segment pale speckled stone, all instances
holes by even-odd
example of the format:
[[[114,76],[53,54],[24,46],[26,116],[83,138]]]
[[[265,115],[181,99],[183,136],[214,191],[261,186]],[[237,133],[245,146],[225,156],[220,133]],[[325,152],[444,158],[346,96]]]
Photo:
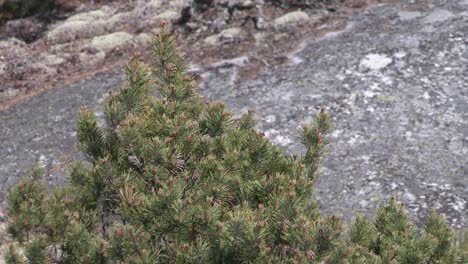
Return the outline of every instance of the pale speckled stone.
[[[147,48],[152,45],[153,39],[151,35],[151,34],[146,33],[142,33],[138,35],[137,35],[135,39],[135,41],[142,47]]]
[[[79,13],[68,18],[65,22],[66,23],[74,21],[79,21],[90,22],[95,21],[99,19],[103,19],[108,17],[109,16],[109,12],[108,8],[104,8],[97,10],[87,12]]]
[[[432,23],[441,22],[449,19],[453,17],[454,15],[453,13],[447,10],[443,9],[436,9],[426,17],[424,19],[425,23]]]
[[[125,45],[126,44],[132,41],[133,37],[132,35],[126,32],[117,32],[109,34],[102,36],[94,37],[91,42],[91,46],[97,49],[102,51],[107,52],[119,46]]]
[[[179,14],[179,13],[173,10],[168,10],[158,15],[157,17],[161,19],[168,19],[170,20],[178,18]]]
[[[98,51],[98,52],[94,54],[82,53],[79,54],[79,59],[82,65],[87,65],[92,66],[97,65],[97,64],[102,62],[105,58],[106,54],[104,51]]]
[[[231,41],[235,39],[239,39],[242,38],[245,33],[241,28],[233,27],[235,28],[230,28],[226,29],[215,35],[210,36],[206,38],[205,38],[204,42],[209,45],[218,45],[220,42],[225,41]]]
[[[48,66],[55,66],[61,64],[65,62],[65,59],[62,57],[58,56],[54,54],[48,54],[44,56],[43,59],[44,64]]]
[[[286,14],[282,16],[275,19],[273,23],[276,28],[281,28],[298,24],[299,23],[308,21],[310,19],[309,15],[305,12],[301,11],[295,11]]]
[[[164,20],[169,21],[171,21],[177,19],[179,17],[179,13],[175,11],[171,10],[168,10],[154,17],[155,19],[152,21],[156,20],[156,22],[159,22]]]
[[[4,63],[0,62],[0,75],[4,74],[6,67],[7,66],[6,63]]]
[[[110,9],[107,7],[100,8],[102,9],[87,12],[79,13],[70,17],[63,22],[56,23],[52,28],[47,34],[47,40],[52,43],[63,43],[73,41],[77,38],[86,38],[104,34],[106,31],[106,27],[108,24],[108,20],[110,16]]]
[[[47,33],[47,41],[51,43],[64,43],[72,41],[78,38],[84,38],[91,37],[103,34],[107,31],[105,29],[106,23],[103,21],[96,21],[92,22],[79,20],[76,20],[68,22],[59,25]]]
[[[361,65],[371,70],[380,70],[392,63],[392,59],[389,57],[383,54],[367,54],[361,61]]]
[[[415,19],[420,17],[424,15],[420,12],[416,11],[400,11],[398,14],[399,18],[404,21],[409,20]]]
[[[161,8],[162,2],[161,0],[151,0],[148,2],[143,4],[143,5],[145,9],[149,9],[149,11],[158,10]]]

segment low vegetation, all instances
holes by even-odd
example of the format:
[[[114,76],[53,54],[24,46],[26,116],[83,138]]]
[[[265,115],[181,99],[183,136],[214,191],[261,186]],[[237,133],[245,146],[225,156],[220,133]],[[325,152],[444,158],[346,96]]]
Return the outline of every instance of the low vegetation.
[[[154,64],[151,68],[138,57],[133,58],[126,69],[127,83],[118,94],[110,94],[106,107],[106,126],[100,126],[93,112],[85,108],[80,111],[77,124],[78,148],[89,158],[87,162],[75,162],[70,167],[70,185],[47,191],[38,169],[10,190],[8,202],[8,232],[17,243],[11,244],[5,257],[6,263],[408,263],[468,263],[468,252],[440,215],[431,214],[422,230],[418,230],[409,219],[402,206],[393,199],[379,209],[373,221],[359,214],[347,228],[337,216],[322,216],[312,198],[320,161],[326,149],[331,128],[329,115],[323,111],[316,114],[314,123],[300,129],[301,139],[306,151],[304,156],[287,156],[256,129],[252,111],[236,120],[221,102],[206,102],[197,92],[193,78],[187,74],[185,66],[177,51],[174,39],[163,27],[153,43]]]
[[[18,18],[26,16],[40,13],[52,10],[55,5],[55,0],[5,0],[0,2],[0,6],[2,11],[0,13],[0,20],[5,20],[14,18]]]

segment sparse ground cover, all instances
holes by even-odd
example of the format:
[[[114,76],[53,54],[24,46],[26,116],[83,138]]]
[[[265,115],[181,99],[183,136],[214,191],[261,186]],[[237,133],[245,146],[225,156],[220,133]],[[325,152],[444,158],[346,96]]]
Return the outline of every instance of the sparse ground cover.
[[[251,78],[264,69],[288,62],[287,53],[297,47],[301,40],[313,38],[343,28],[346,20],[351,12],[364,8],[368,3],[364,1],[349,1],[339,5],[332,1],[322,3],[315,8],[302,8],[295,6],[274,5],[270,2],[257,4],[249,1],[227,1],[200,11],[192,8],[187,12],[187,1],[140,0],[135,2],[121,1],[113,1],[101,3],[83,2],[86,4],[78,5],[73,13],[61,13],[58,19],[47,20],[36,16],[10,21],[0,29],[0,81],[4,84],[0,88],[0,104],[4,107],[45,90],[52,89],[59,84],[68,83],[110,68],[122,66],[135,50],[146,50],[161,20],[171,21],[180,43],[189,60],[198,62],[195,71],[201,67],[208,67],[225,59],[247,56],[251,58],[248,66],[242,72],[243,77]]]

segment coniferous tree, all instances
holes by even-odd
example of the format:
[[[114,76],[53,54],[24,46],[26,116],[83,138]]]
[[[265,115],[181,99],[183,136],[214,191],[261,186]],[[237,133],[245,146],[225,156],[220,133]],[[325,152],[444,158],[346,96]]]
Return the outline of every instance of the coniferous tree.
[[[321,216],[315,203],[310,198],[318,173],[318,166],[328,143],[327,137],[331,131],[330,117],[322,110],[315,117],[314,123],[301,128],[301,139],[306,149],[305,157],[288,156],[255,129],[254,113],[249,112],[238,119],[220,103],[206,101],[197,94],[193,78],[187,74],[183,60],[177,51],[174,39],[164,28],[156,35],[153,47],[154,67],[147,66],[139,57],[132,58],[126,69],[127,83],[119,93],[110,95],[106,105],[106,127],[100,127],[93,112],[85,108],[80,111],[77,124],[78,147],[87,157],[87,162],[75,162],[70,167],[70,186],[57,188],[47,193],[38,171],[10,190],[8,212],[9,232],[24,250],[21,254],[12,246],[5,257],[7,263],[326,263],[467,263],[468,257],[457,242],[454,234],[440,216],[432,214],[420,235],[399,204],[393,200],[378,211],[374,223],[359,214],[346,232],[338,216]],[[159,97],[151,96],[155,89]]]

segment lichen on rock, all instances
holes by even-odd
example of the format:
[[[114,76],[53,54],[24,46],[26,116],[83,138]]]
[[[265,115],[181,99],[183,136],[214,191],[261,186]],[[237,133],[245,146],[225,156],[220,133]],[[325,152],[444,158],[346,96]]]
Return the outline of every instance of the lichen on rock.
[[[133,37],[133,36],[126,32],[116,32],[109,34],[95,37],[92,39],[91,46],[97,49],[102,51],[107,52],[115,48],[126,44],[132,41]]]

